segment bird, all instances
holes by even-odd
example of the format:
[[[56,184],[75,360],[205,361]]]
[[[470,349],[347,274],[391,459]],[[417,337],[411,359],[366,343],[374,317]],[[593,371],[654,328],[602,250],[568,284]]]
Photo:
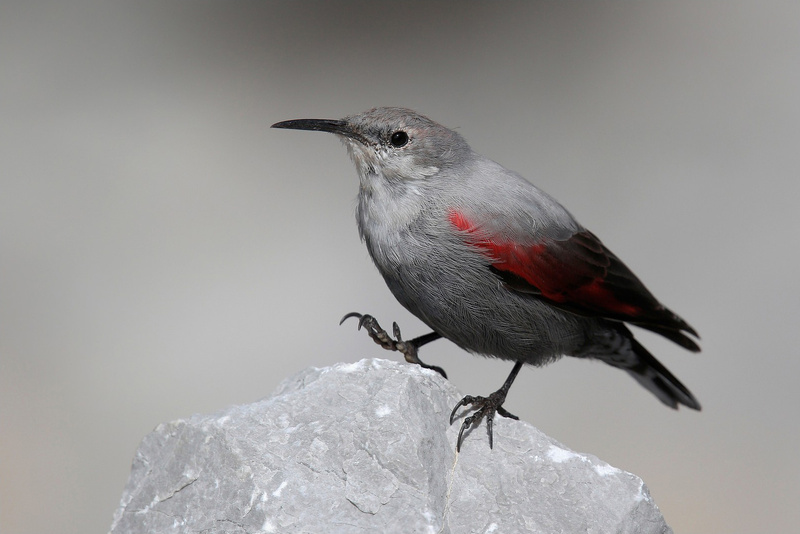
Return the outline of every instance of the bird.
[[[379,107],[340,119],[297,119],[274,123],[273,128],[330,132],[342,139],[359,177],[356,217],[359,234],[377,268],[395,299],[433,331],[405,342],[396,322],[390,336],[371,315],[352,312],[341,320],[356,317],[374,341],[386,349],[401,352],[407,361],[446,375],[443,369],[420,361],[418,348],[443,337],[468,352],[515,363],[503,386],[488,396],[465,395],[450,413],[451,426],[462,408],[472,413],[463,420],[455,446],[459,452],[465,436],[486,419],[490,450],[493,446],[493,422],[495,415],[518,419],[503,407],[509,390],[523,365],[542,366],[565,356],[602,361],[626,372],[667,406],[677,409],[679,404],[698,411],[702,408],[692,393],[636,339],[628,324],[652,331],[695,353],[700,351],[698,334],[687,322],[659,302],[632,271],[591,232],[580,224],[557,200],[521,176],[473,150],[460,134],[408,108]]]

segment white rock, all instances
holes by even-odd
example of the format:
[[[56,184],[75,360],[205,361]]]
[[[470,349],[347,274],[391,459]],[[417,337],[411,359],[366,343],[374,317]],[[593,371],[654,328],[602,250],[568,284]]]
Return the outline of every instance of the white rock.
[[[494,427],[494,450],[490,450],[484,424],[468,435],[457,458],[454,448],[459,424],[448,425],[449,412],[463,395],[439,375],[412,365],[382,360],[365,360],[305,371],[284,381],[271,397],[213,415],[198,415],[158,426],[141,444],[134,459],[132,471],[111,527],[112,533],[173,532],[246,533],[266,532],[363,533],[580,532],[671,533],[641,479],[592,457],[571,451],[527,423],[497,416]]]

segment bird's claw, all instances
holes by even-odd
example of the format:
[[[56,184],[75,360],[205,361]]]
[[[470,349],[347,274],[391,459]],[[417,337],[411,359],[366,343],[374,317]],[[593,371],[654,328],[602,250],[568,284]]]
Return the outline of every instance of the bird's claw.
[[[347,319],[351,317],[356,317],[359,319],[357,327],[360,331],[363,327],[367,332],[371,339],[385,349],[394,351],[399,350],[398,343],[391,338],[386,331],[382,329],[377,321],[373,316],[366,314],[361,314],[356,312],[352,312],[345,315],[340,322],[340,326]]]
[[[393,324],[393,329],[394,339],[380,326],[378,322],[373,316],[356,312],[350,312],[341,319],[339,325],[343,324],[346,319],[353,317],[359,318],[358,329],[364,328],[372,340],[386,350],[397,351],[404,355],[406,361],[437,372],[447,379],[447,375],[443,369],[439,367],[426,364],[420,360],[417,354],[417,346],[413,340],[407,341],[403,341],[399,326],[395,321]]]
[[[459,431],[456,450],[460,453],[460,448],[464,439],[466,431],[478,426],[483,419],[486,418],[490,449],[493,448],[493,420],[496,413],[504,417],[518,420],[518,417],[505,410],[502,405],[506,397],[506,392],[501,390],[493,393],[487,397],[474,396],[468,395],[461,399],[452,410],[450,417],[451,426],[456,418],[456,412],[463,406],[471,405],[476,411],[464,419]]]

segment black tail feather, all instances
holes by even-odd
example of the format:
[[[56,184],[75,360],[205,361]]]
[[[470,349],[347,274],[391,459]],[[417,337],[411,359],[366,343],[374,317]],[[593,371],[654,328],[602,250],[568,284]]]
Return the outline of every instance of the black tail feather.
[[[664,404],[675,409],[682,405],[695,410],[701,410],[700,404],[690,391],[662,364],[643,346],[634,338],[632,333],[623,325],[617,324],[615,328],[624,341],[611,352],[598,351],[590,356],[629,373],[635,380],[652,393]]]
[[[665,404],[676,409],[682,404],[692,409],[701,410],[701,405],[693,395],[675,376],[636,340],[631,337],[631,346],[638,359],[634,365],[625,367],[626,371],[644,387],[653,393]]]

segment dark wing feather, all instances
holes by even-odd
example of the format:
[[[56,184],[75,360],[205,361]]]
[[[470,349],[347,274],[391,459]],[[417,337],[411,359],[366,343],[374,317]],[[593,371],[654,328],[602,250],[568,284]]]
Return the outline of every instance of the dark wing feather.
[[[694,329],[682,319],[662,305],[620,259],[604,246],[596,236],[587,230],[582,230],[565,239],[543,239],[534,244],[519,244],[486,235],[459,214],[450,218],[451,222],[466,234],[468,242],[477,247],[491,260],[490,269],[513,290],[542,298],[554,306],[577,314],[627,322],[655,332],[692,351],[700,351],[699,346],[683,332],[698,337]]]

